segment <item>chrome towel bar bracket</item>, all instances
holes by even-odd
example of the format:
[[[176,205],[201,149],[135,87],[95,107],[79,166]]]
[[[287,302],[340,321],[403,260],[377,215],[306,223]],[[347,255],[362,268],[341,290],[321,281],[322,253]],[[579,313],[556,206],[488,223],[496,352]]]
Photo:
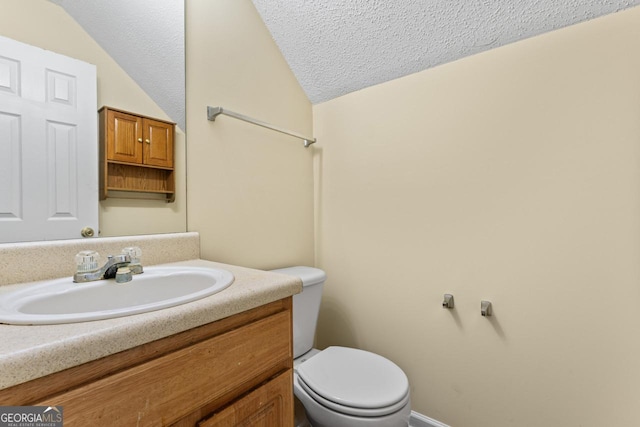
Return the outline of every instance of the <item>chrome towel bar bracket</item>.
[[[443,302],[442,304],[443,308],[453,309],[454,307],[454,298],[452,294],[446,294],[445,293]]]
[[[482,300],[484,301],[481,301],[481,315],[484,317],[492,316],[493,315],[492,304],[491,302]]]
[[[316,139],[304,136],[294,132],[286,130],[262,121],[219,107],[215,107],[207,106],[207,119],[210,121],[215,121],[216,117],[222,114],[253,124],[272,130],[291,136],[304,140],[305,149],[316,142]]]

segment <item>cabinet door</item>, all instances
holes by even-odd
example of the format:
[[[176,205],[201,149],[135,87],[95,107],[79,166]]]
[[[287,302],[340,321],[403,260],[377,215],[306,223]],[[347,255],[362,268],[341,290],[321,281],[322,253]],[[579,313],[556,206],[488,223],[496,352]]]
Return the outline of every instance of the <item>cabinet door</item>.
[[[171,168],[173,167],[174,126],[170,124],[150,119],[144,119],[144,164],[152,166],[157,166]]]
[[[117,161],[141,164],[143,159],[142,139],[143,135],[143,127],[142,118],[121,112],[109,110],[107,113],[107,159]]]
[[[198,427],[236,427],[240,426],[253,427],[293,427],[293,409],[292,404],[293,400],[292,371],[288,370],[274,379],[256,389],[215,414],[209,418],[198,423]]]

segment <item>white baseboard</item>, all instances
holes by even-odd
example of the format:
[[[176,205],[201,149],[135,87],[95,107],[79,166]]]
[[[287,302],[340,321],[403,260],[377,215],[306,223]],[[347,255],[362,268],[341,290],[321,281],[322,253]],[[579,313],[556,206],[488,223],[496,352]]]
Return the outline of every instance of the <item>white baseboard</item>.
[[[450,427],[445,424],[421,414],[412,410],[410,420],[410,424],[409,422],[410,427]]]

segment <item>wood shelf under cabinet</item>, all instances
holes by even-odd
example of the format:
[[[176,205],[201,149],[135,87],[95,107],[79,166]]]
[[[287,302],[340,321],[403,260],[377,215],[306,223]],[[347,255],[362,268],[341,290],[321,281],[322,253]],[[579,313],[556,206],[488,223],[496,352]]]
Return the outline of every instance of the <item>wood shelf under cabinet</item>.
[[[175,123],[165,121],[109,107],[102,107],[99,111],[100,161],[100,201],[108,198],[111,191],[165,194],[167,202],[173,202],[175,198],[174,147]]]

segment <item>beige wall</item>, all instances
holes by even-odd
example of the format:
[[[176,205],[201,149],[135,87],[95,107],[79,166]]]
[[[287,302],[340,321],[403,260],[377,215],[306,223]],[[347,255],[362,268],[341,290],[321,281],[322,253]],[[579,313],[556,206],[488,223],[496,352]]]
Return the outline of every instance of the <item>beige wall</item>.
[[[0,0],[0,35],[91,63],[97,66],[98,84],[98,107],[105,105],[163,119],[169,119],[166,115],[153,101],[83,29],[59,6],[44,0]],[[100,227],[102,236],[181,232],[186,231],[185,136],[183,131],[179,129],[176,133],[176,202],[171,204],[161,201],[109,199],[100,203]]]
[[[640,426],[638,403],[640,392],[640,214],[640,7],[514,44],[338,98],[314,107],[317,177],[317,262],[329,274],[319,324],[319,345],[342,344],[372,350],[395,360],[410,376],[414,410],[456,427],[551,426]],[[479,308],[481,299],[493,301],[494,318],[481,318]],[[456,308],[450,311],[440,307],[444,293],[454,293]]]
[[[189,124],[189,230],[200,232],[203,258],[261,268],[314,263],[314,183],[311,163],[315,161],[315,260],[329,274],[318,331],[318,345],[343,344],[372,350],[395,360],[411,377],[414,410],[457,427],[638,425],[637,397],[640,393],[640,341],[634,337],[640,324],[640,267],[640,8],[634,9],[531,39],[348,95],[313,108],[308,102],[249,0],[189,0],[186,5],[187,33],[187,120]],[[62,9],[44,0],[0,0],[0,34],[98,65],[99,103],[164,118],[164,113]],[[101,204],[101,226],[105,235],[183,231],[186,206],[183,171],[176,204],[112,199]],[[225,117],[207,122],[206,105],[218,105],[319,138],[317,147],[305,150],[300,141]],[[482,318],[478,312],[481,298],[494,302],[494,318]],[[440,308],[443,293],[454,293],[457,307],[452,311]],[[178,167],[184,171],[185,137],[178,133]]]
[[[187,118],[189,133],[188,162],[188,228],[201,234],[201,256],[206,259],[264,269],[289,265],[313,263],[313,148],[304,149],[302,141],[225,116],[219,116],[214,123],[207,120],[206,106],[219,106],[304,134],[312,134],[312,116],[311,105],[292,74],[250,0],[190,0],[186,2]]]

